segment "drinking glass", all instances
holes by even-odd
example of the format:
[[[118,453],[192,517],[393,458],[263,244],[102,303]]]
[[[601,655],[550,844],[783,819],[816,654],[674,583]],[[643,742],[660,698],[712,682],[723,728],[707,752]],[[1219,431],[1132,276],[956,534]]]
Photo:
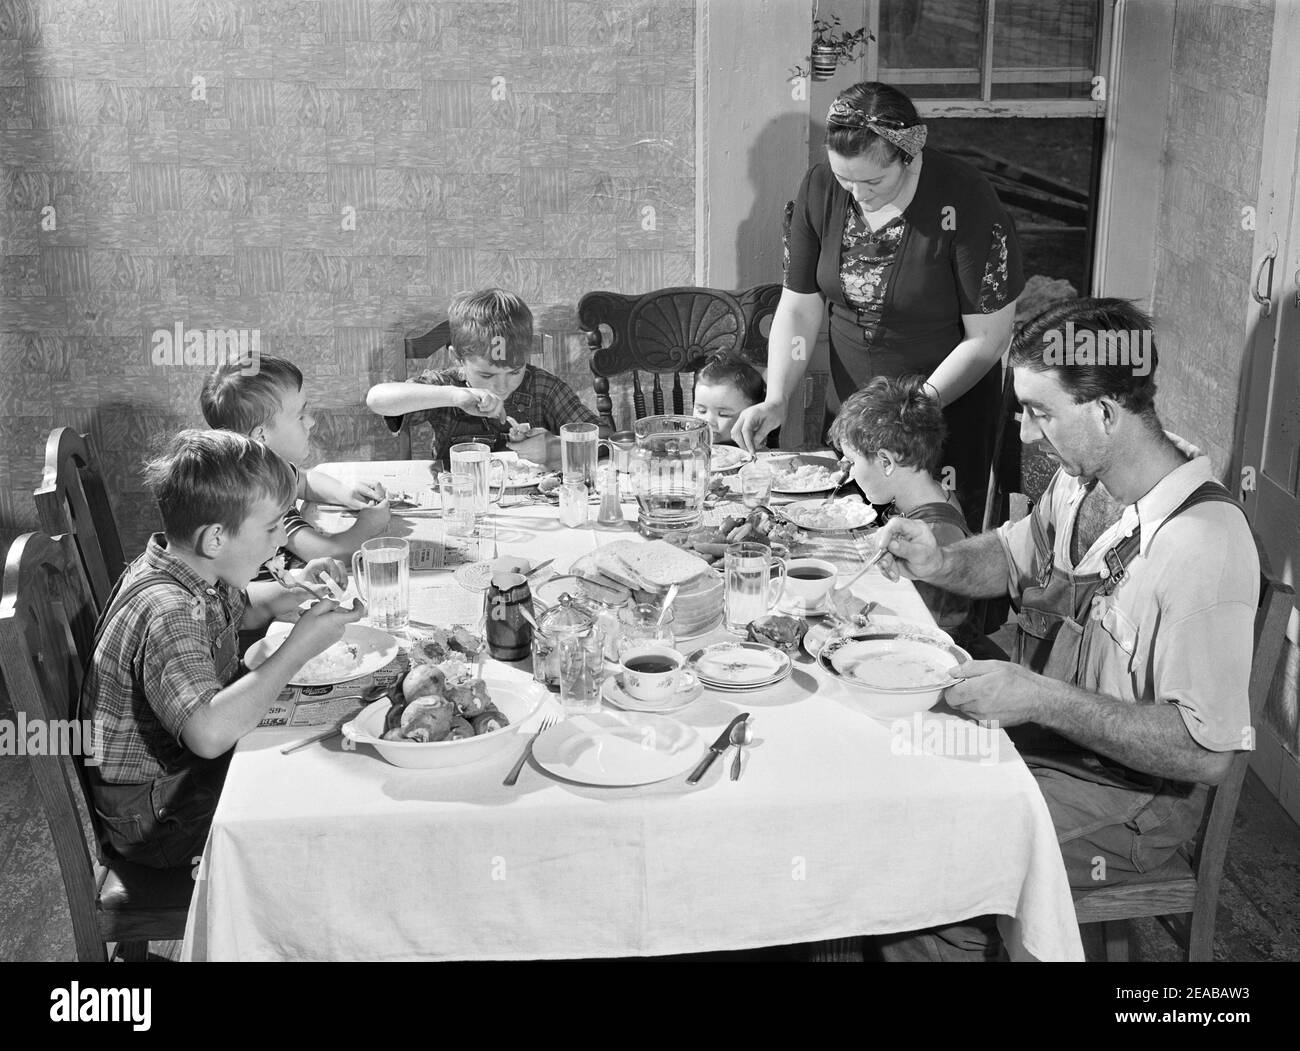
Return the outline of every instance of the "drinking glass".
[[[559,517],[562,524],[570,528],[586,526],[588,520],[589,506],[589,491],[580,481],[566,481],[559,487]]]
[[[385,537],[366,541],[352,557],[353,574],[358,593],[368,607],[368,621],[373,626],[387,632],[404,632],[408,627],[410,610],[409,583],[410,549],[406,539]]]
[[[784,590],[786,567],[783,559],[773,557],[770,548],[761,544],[746,542],[727,546],[725,557],[725,627],[729,632],[744,635],[752,621],[762,616],[775,605]]]
[[[745,506],[752,508],[766,505],[770,502],[775,472],[766,464],[755,461],[743,466],[738,473],[743,502]]]
[[[448,535],[459,536],[469,536],[473,534],[476,516],[475,507],[475,483],[472,475],[443,472],[439,474],[439,481],[445,528]]]
[[[560,694],[561,703],[566,715],[583,714],[599,710],[604,670],[604,633],[598,628],[593,628],[589,635],[564,635],[558,639]]]
[[[475,515],[486,514],[492,501],[490,476],[493,469],[499,469],[501,473],[500,488],[496,500],[504,493],[507,477],[507,469],[503,462],[492,458],[490,445],[478,442],[466,442],[451,446],[449,453],[450,470],[453,475],[464,474],[471,476],[474,488],[473,507]]]
[[[562,478],[564,482],[580,482],[590,490],[594,487],[596,479],[595,471],[599,446],[599,427],[594,424],[583,423],[579,424],[565,424],[560,428],[562,463]]]

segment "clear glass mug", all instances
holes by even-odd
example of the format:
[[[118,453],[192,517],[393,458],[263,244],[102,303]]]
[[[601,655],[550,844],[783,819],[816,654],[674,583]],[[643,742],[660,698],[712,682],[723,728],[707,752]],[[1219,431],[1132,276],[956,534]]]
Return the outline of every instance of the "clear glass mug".
[[[409,594],[410,548],[406,539],[386,537],[366,541],[352,556],[353,577],[359,595],[368,607],[367,621],[378,629],[389,632],[404,632],[409,624],[410,603]]]
[[[784,590],[786,575],[785,560],[774,556],[768,546],[756,543],[744,542],[727,546],[725,557],[725,627],[729,632],[745,635],[751,622],[766,614],[779,600]]]
[[[594,424],[563,424],[560,429],[562,465],[562,481],[567,482],[579,482],[592,491],[596,482],[596,467],[599,444],[599,427]]]
[[[492,458],[490,445],[479,442],[468,442],[452,445],[449,450],[450,472],[454,475],[466,474],[472,478],[474,487],[473,506],[475,515],[486,514],[491,503],[500,501],[506,487],[508,472],[504,462]],[[494,468],[500,471],[501,475],[498,492],[493,498],[490,477]]]

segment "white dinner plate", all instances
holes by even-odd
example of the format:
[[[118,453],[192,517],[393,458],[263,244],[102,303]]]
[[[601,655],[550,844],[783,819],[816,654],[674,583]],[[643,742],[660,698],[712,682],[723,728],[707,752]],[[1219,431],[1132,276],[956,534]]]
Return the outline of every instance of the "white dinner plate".
[[[631,786],[659,782],[685,773],[697,763],[701,755],[700,738],[695,730],[667,716],[646,713],[601,711],[588,714],[570,716],[541,734],[534,742],[532,756],[544,770],[566,780],[598,786]]]
[[[318,686],[338,684],[368,675],[383,668],[398,655],[398,642],[392,635],[367,625],[354,623],[346,626],[343,639],[328,650],[309,661],[289,679],[289,685]],[[250,671],[258,668],[285,642],[294,625],[276,621],[269,626],[266,636],[250,646],[243,660]],[[319,670],[322,656],[328,658],[339,646],[354,647],[356,655],[346,666],[337,666],[330,670]]]
[[[809,524],[808,519],[824,510],[829,501],[822,500],[794,503],[775,509],[774,514],[801,529],[814,533],[838,533],[866,527],[875,522],[877,516],[874,508],[857,497],[839,497],[832,501],[837,507],[847,510],[853,509],[854,513],[846,516],[846,524],[831,525]]]
[[[711,450],[710,469],[712,473],[720,473],[734,470],[754,459],[754,454],[735,446],[713,446]]]
[[[508,491],[526,489],[535,487],[546,478],[556,476],[558,472],[552,471],[537,463],[514,455],[502,454],[494,454],[493,458],[503,463],[507,471],[506,487]]]
[[[776,473],[772,489],[773,493],[799,495],[830,491],[836,488],[843,476],[843,470],[835,457],[818,455],[792,456],[784,467],[779,468],[774,464],[769,464]],[[790,483],[782,484],[781,475],[803,465],[811,465],[826,468],[832,474],[828,484],[817,482],[800,485]]]
[[[791,657],[769,645],[753,642],[721,642],[703,648],[690,656],[687,663],[705,685],[712,688],[720,687],[725,689],[754,688],[769,685],[785,676],[792,668]]]

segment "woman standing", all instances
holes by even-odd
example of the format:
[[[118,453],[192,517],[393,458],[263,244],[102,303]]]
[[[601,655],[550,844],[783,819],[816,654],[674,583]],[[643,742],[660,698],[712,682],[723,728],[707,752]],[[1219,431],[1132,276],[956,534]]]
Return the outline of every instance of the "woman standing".
[[[951,469],[967,521],[979,529],[1001,390],[996,365],[1010,341],[1016,299],[1024,285],[1014,225],[986,179],[970,165],[933,149],[924,151],[927,130],[907,95],[887,85],[868,81],[847,89],[834,102],[827,116],[827,160],[809,170],[796,196],[790,227],[788,268],[769,340],[766,400],[741,414],[734,428],[738,443],[752,451],[786,418],[790,396],[799,388],[828,307],[832,381],[841,402],[875,377],[923,373],[943,407],[949,435],[940,464]]]

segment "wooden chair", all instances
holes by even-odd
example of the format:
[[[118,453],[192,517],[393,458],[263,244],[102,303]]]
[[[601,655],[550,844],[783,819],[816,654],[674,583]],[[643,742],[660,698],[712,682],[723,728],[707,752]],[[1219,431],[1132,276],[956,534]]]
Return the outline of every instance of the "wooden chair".
[[[106,943],[116,943],[119,957],[131,960],[147,960],[148,941],[182,939],[193,883],[190,869],[156,870],[121,862],[94,861],[88,849],[78,799],[85,805],[98,840],[97,818],[89,796],[82,757],[65,754],[28,756],[52,836],[68,899],[78,960],[103,961],[108,958]],[[28,725],[70,726],[77,717],[78,701],[97,614],[85,589],[71,537],[30,533],[20,536],[9,549],[0,597],[0,673],[15,711],[25,715]]]
[[[1078,924],[1102,923],[1107,960],[1129,959],[1129,919],[1156,916],[1183,950],[1188,962],[1210,961],[1213,957],[1214,926],[1224,861],[1241,788],[1248,764],[1249,752],[1236,753],[1225,780],[1210,789],[1204,818],[1187,858],[1180,854],[1160,869],[1145,875],[1140,881],[1073,891]],[[1294,590],[1272,574],[1260,547],[1261,593],[1255,624],[1255,649],[1249,688],[1252,725],[1258,723],[1281,655],[1287,622],[1294,599]]]
[[[450,322],[444,321],[423,334],[405,339],[405,358],[408,374],[410,370],[409,363],[413,361],[427,361],[450,345]],[[412,458],[412,445],[409,422],[406,415],[383,417],[389,429],[397,438],[398,458],[408,460]]]
[[[1003,379],[997,418],[999,422],[993,444],[981,530],[987,531],[1009,520],[1016,520],[1017,516],[1012,505],[1013,497],[1021,492],[1021,445],[1019,437],[1020,417],[1020,406],[1014,390],[1014,375],[1004,358],[1002,363]]]
[[[578,323],[587,336],[598,412],[603,426],[616,431],[608,378],[631,372],[635,418],[686,411],[680,373],[697,371],[707,357],[718,351],[738,352],[758,366],[766,365],[766,341],[781,290],[780,284],[767,284],[736,292],[689,286],[672,287],[634,296],[599,290],[583,296],[578,307]],[[667,406],[660,376],[673,374],[671,411]],[[648,406],[640,372],[652,374],[651,400]]]
[[[73,428],[61,427],[51,431],[47,440],[43,481],[33,495],[43,530],[52,536],[69,535],[74,543],[82,570],[85,574],[97,611],[102,609],[126,564],[119,533],[108,494],[88,436],[79,435]]]

